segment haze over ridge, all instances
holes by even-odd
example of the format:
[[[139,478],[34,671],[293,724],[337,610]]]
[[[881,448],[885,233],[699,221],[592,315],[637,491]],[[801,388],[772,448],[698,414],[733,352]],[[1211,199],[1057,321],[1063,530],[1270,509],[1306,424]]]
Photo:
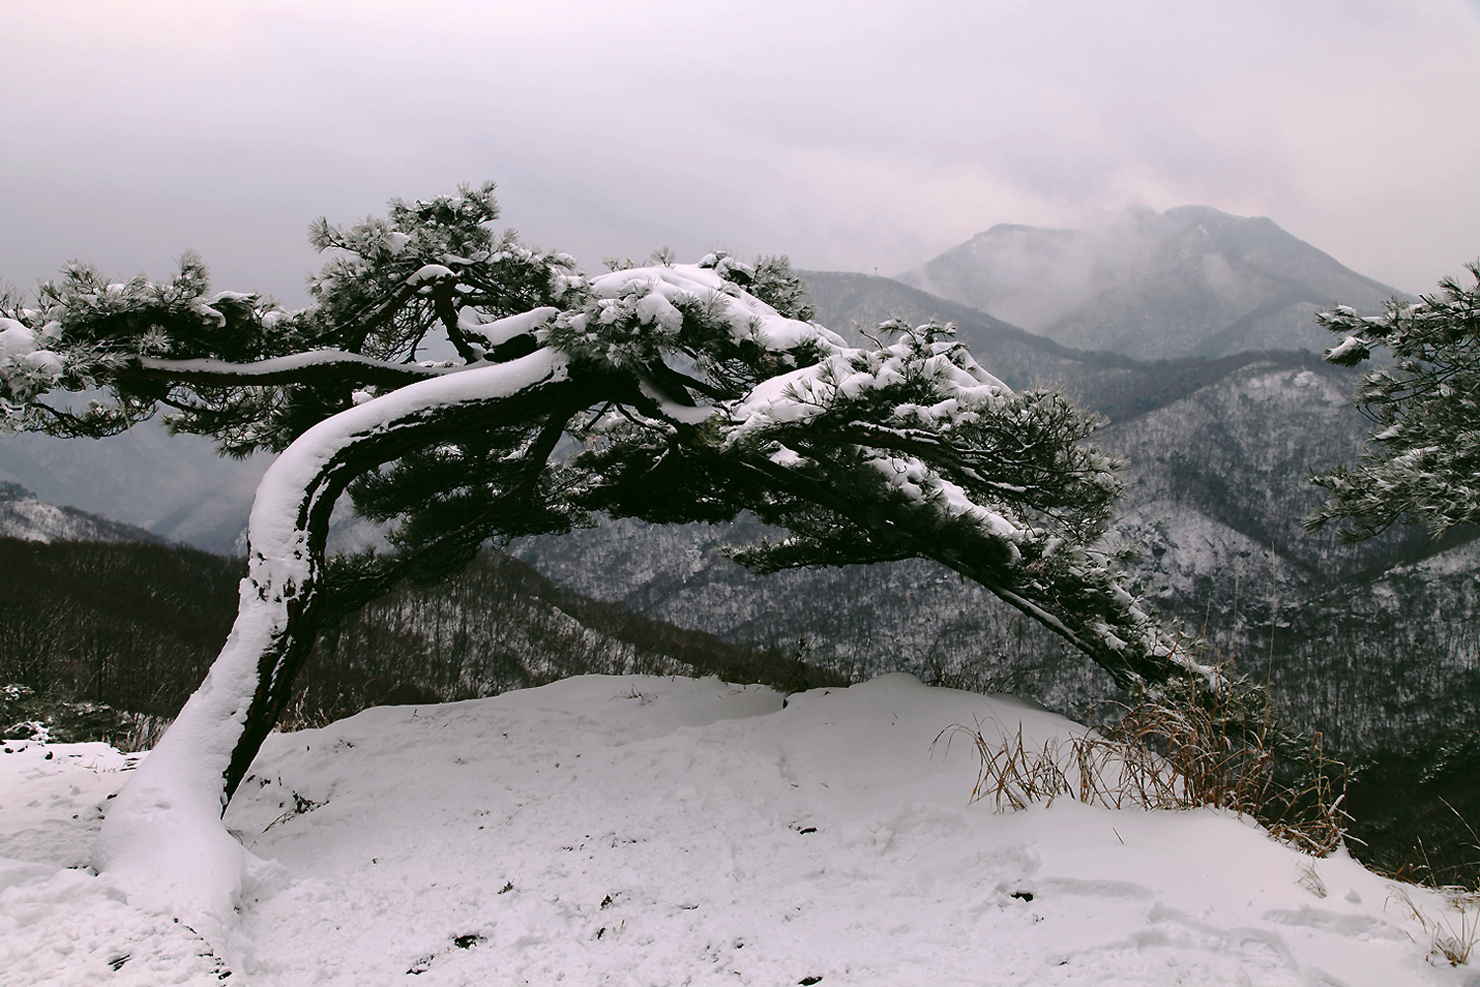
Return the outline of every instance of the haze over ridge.
[[[497,179],[506,221],[541,246],[566,250],[595,270],[604,256],[640,256],[665,243],[686,259],[723,246],[742,256],[785,251],[801,268],[890,272],[912,268],[1000,216],[1043,227],[1092,227],[1127,206],[1204,202],[1235,213],[1275,215],[1283,227],[1387,283],[1418,293],[1479,255],[1480,27],[1472,0],[1173,5],[1135,2],[848,4],[681,3],[671,0],[615,5],[579,0],[532,4],[350,5],[337,0],[73,2],[0,7],[0,33],[12,39],[0,133],[17,152],[0,159],[0,278],[27,289],[75,257],[115,275],[165,277],[180,250],[196,248],[225,289],[263,291],[302,305],[304,273],[319,264],[302,231],[319,214],[341,224],[381,210],[389,197],[437,195],[463,182]]]
[[[1085,230],[1053,229],[1002,222],[895,279],[906,284],[987,313],[1070,347],[1114,352],[1140,359],[1219,356],[1235,352],[1268,349],[1307,349],[1318,352],[1330,343],[1328,334],[1313,323],[1312,314],[1337,302],[1376,313],[1389,298],[1410,296],[1350,269],[1325,252],[1289,234],[1269,217],[1239,217],[1208,206],[1186,205],[1159,213],[1145,208],[1130,210],[1110,224]]]

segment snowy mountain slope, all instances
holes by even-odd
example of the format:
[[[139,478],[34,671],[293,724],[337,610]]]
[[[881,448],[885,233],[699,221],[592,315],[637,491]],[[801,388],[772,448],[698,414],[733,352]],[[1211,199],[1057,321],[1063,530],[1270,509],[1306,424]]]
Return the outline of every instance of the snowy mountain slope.
[[[558,538],[522,539],[507,550],[565,587],[686,627],[701,628],[726,640],[770,648],[829,666],[849,675],[866,677],[886,671],[908,670],[933,683],[996,689],[1018,688],[1053,708],[1078,711],[1110,694],[1114,685],[1098,667],[1078,656],[1065,654],[1057,638],[1001,603],[985,589],[922,560],[755,575],[721,554],[726,545],[747,543],[767,532],[760,524],[744,519],[729,526],[691,525],[653,526],[629,520],[612,521]]]
[[[0,758],[0,854],[18,858],[0,863],[0,965],[12,985],[215,983],[222,972],[247,985],[513,984],[1018,985],[1300,985],[1394,987],[1467,984],[1467,971],[1426,960],[1432,940],[1397,896],[1406,894],[1426,916],[1457,924],[1461,917],[1432,892],[1394,886],[1341,855],[1314,861],[1272,841],[1247,821],[1211,811],[1114,810],[1064,801],[1007,815],[968,800],[978,772],[970,744],[932,744],[951,723],[980,724],[988,737],[1021,729],[1030,746],[1082,729],[1013,699],[929,689],[904,676],[790,697],[706,680],[589,676],[486,700],[436,707],[378,708],[320,730],[271,737],[226,820],[256,857],[276,861],[247,893],[226,940],[205,945],[166,918],[141,912],[109,881],[69,869],[108,794],[128,775],[116,758],[90,768],[68,748],[28,747]]]
[[[70,506],[144,528],[163,539],[185,543],[220,554],[237,552],[254,491],[267,462],[260,456],[244,462],[217,457],[210,442],[194,435],[169,435],[161,426],[147,423],[108,439],[59,439],[37,434],[0,435],[0,482],[19,483],[44,502]]]
[[[1319,495],[1304,479],[1307,469],[1355,458],[1365,424],[1347,399],[1348,377],[1316,363],[1254,357],[1190,394],[1114,423],[1097,434],[1096,444],[1129,457],[1117,537],[1144,549],[1132,575],[1153,602],[1213,644],[1217,656],[1262,679],[1267,672],[1272,608],[1283,625],[1297,619],[1318,596],[1340,597],[1347,582],[1432,549],[1422,532],[1402,531],[1358,547],[1338,546],[1334,532],[1308,534],[1301,523]],[[724,546],[752,541],[764,532],[754,524],[657,528],[620,520],[566,536],[517,542],[510,550],[563,585],[732,640],[812,651],[815,657],[867,675],[904,668],[938,683],[1019,688],[1054,708],[1080,713],[1112,692],[1110,684],[1046,633],[981,590],[924,561],[754,576],[722,557]],[[1428,717],[1415,703],[1401,711],[1369,709],[1362,675],[1388,676],[1415,659],[1413,649],[1374,656],[1364,665],[1331,671],[1335,655],[1312,654],[1321,644],[1281,634],[1279,646],[1302,649],[1276,679],[1278,696],[1311,696],[1318,676],[1347,702],[1286,703],[1297,723],[1333,739],[1374,735],[1375,719],[1391,716],[1380,731],[1389,741]],[[1461,633],[1462,612],[1446,611],[1436,619],[1473,661],[1480,662],[1480,645]],[[1456,679],[1431,695],[1453,698],[1468,687]],[[1421,573],[1402,592],[1415,592]]]
[[[162,543],[166,540],[145,530],[72,508],[43,503],[18,483],[0,482],[0,536],[48,543],[58,541],[148,542]]]
[[[1293,604],[1369,567],[1391,560],[1400,536],[1356,547],[1338,545],[1334,532],[1308,533],[1302,521],[1320,501],[1320,491],[1306,481],[1307,471],[1357,459],[1367,425],[1350,402],[1348,376],[1321,368],[1293,368],[1274,361],[1250,363],[1179,401],[1109,426],[1097,434],[1095,442],[1128,458],[1127,486],[1117,530],[1148,549],[1140,569],[1155,586],[1153,594],[1180,611],[1200,611],[1207,603],[1208,586],[1197,587],[1198,580],[1233,581],[1232,559],[1257,548],[1265,563],[1241,574],[1246,597],[1269,599],[1272,589],[1268,552],[1280,555],[1280,596]]]
[[[892,279],[851,273],[810,271],[805,274],[819,322],[830,326],[875,325],[885,318],[900,317],[917,325],[932,320],[953,323],[978,360],[1015,390],[1041,386],[1059,390],[1076,403],[1116,421],[1140,415],[1184,398],[1251,363],[1271,363],[1329,373],[1333,370],[1310,353],[1260,350],[1241,351],[1217,358],[1193,357],[1152,361],[1133,359],[1117,353],[1064,346],[1044,336],[1017,328],[976,309],[912,288]]]
[[[1269,219],[1238,217],[1204,206],[1183,206],[1158,214],[1150,210],[1134,211],[1109,227],[1093,230],[1055,230],[1007,224],[997,225],[898,278],[904,283],[976,308],[1070,346],[1112,351],[1144,360],[1272,349],[1320,349],[1330,344],[1311,316],[1338,300],[1364,311],[1378,311],[1385,300],[1403,293],[1351,271],[1320,250],[1288,234]]]

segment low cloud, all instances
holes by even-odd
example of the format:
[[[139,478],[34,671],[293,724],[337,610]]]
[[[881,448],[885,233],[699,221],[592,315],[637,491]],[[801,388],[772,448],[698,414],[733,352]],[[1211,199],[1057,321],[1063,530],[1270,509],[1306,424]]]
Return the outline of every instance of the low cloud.
[[[193,3],[178,0],[119,5],[97,1],[9,8],[0,18],[7,36],[28,39],[7,52],[9,89],[0,119],[3,140],[0,275],[26,285],[74,255],[97,260],[112,271],[161,274],[181,248],[200,249],[223,280],[302,300],[301,276],[315,263],[302,232],[315,214],[346,222],[382,208],[385,198],[439,192],[461,181],[499,180],[506,219],[536,242],[569,250],[593,268],[608,254],[641,255],[663,243],[686,255],[723,245],[740,252],[787,252],[804,267],[902,271],[998,222],[1089,227],[1137,203],[1159,209],[1194,202],[1271,218],[1360,271],[1408,290],[1422,290],[1480,252],[1480,117],[1480,23],[1474,0],[1217,5],[1051,3],[775,4],[758,2],[485,4]]]

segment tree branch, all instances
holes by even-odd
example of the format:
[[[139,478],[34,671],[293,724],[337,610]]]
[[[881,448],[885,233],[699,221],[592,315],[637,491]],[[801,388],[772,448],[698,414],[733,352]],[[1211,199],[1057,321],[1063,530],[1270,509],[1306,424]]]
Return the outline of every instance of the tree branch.
[[[207,359],[179,360],[140,358],[136,364],[121,369],[116,375],[121,380],[156,380],[195,386],[279,385],[354,382],[398,386],[462,371],[464,367],[428,367],[416,364],[391,363],[340,350],[325,349],[248,363],[232,363]]]

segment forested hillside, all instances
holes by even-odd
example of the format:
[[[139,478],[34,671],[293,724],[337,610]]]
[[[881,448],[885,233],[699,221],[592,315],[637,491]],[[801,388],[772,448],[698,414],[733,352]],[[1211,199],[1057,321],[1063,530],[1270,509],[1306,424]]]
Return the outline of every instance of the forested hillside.
[[[839,676],[796,661],[793,654],[740,647],[558,589],[522,562],[488,551],[463,572],[436,587],[405,586],[325,629],[303,673],[284,725],[316,725],[378,704],[421,703],[484,697],[588,672],[705,675],[794,689],[842,681]],[[41,697],[102,704],[136,717],[88,721],[85,730],[104,722],[115,740],[123,740],[140,716],[168,720],[200,683],[232,626],[243,562],[177,546],[90,542],[43,543],[0,537],[0,685],[15,684]],[[27,733],[16,721],[33,719],[16,708],[0,713],[6,735]]]
[[[138,542],[163,544],[166,539],[146,530],[73,508],[42,502],[30,491],[16,483],[0,482],[0,536],[40,542],[67,541]]]

